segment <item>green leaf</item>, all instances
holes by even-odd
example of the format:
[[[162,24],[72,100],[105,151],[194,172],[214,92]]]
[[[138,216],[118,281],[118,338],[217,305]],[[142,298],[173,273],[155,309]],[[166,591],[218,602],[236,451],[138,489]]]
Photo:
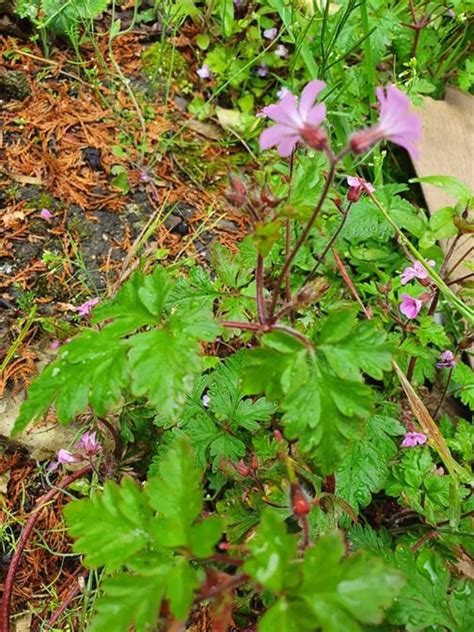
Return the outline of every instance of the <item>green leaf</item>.
[[[372,494],[380,491],[386,483],[389,473],[389,464],[398,452],[398,447],[392,438],[404,434],[404,427],[396,420],[390,417],[375,415],[368,419],[364,438],[354,443],[351,451],[344,459],[336,474],[336,493],[345,500],[358,512],[359,508],[369,505],[372,498]]]
[[[323,364],[319,365],[313,359],[310,363],[310,371],[308,380],[295,387],[285,397],[281,405],[284,411],[285,433],[289,439],[299,438],[299,445],[302,450],[310,453],[323,474],[332,474],[346,455],[350,444],[361,435],[363,418],[370,414],[372,405],[372,390],[362,383],[341,379],[329,373]]]
[[[86,330],[61,349],[58,359],[44,369],[29,388],[27,398],[23,403],[12,434],[20,432],[31,422],[41,417],[54,403],[60,423],[68,423],[90,403],[98,415],[102,415],[120,401],[122,392],[128,385],[129,379],[125,343],[120,341],[109,327],[105,327],[102,331]]]
[[[384,609],[390,606],[403,584],[403,579],[400,573],[385,566],[381,560],[361,551],[343,560],[344,549],[342,537],[337,532],[320,538],[314,547],[307,552],[304,559],[303,584],[299,590],[301,597],[313,612],[324,632],[339,632],[343,630],[360,630],[359,622],[369,624],[381,623]]]
[[[166,579],[166,595],[169,601],[170,607],[173,614],[178,620],[183,621],[185,620],[190,609],[194,596],[194,592],[199,585],[198,573],[189,564],[184,558],[178,558],[177,562],[169,572]]]
[[[410,183],[414,182],[418,182],[432,185],[442,189],[450,197],[464,205],[469,204],[472,197],[471,189],[463,181],[451,176],[442,176],[434,175],[432,176],[427,176],[419,178],[413,178],[409,180]]]
[[[197,468],[188,438],[184,436],[180,436],[168,451],[159,464],[159,474],[148,481],[146,491],[151,506],[158,514],[153,526],[155,536],[159,544],[166,547],[190,546],[190,534],[192,525],[199,516],[202,510],[201,473]]]
[[[272,510],[268,510],[263,514],[261,522],[254,536],[248,544],[252,557],[245,563],[243,570],[253,577],[255,581],[273,592],[279,592],[295,583],[297,578],[294,558],[297,550],[297,539],[295,535],[288,535],[285,524],[279,516]]]
[[[214,515],[207,518],[201,522],[193,526],[190,533],[190,545],[193,552],[197,557],[207,557],[212,555],[215,546],[221,537],[224,527],[224,522],[219,516]]]
[[[84,564],[90,568],[104,566],[108,572],[118,569],[138,552],[146,547],[152,539],[148,528],[152,515],[146,500],[135,482],[129,478],[124,478],[120,487],[110,480],[105,483],[103,492],[94,494],[90,499],[83,499],[69,503],[63,511],[72,536],[77,539],[73,546],[74,552],[85,555]]]
[[[112,330],[123,335],[131,332],[146,325],[154,325],[160,322],[165,302],[172,286],[169,278],[166,272],[160,268],[156,268],[148,277],[136,271],[120,289],[114,297],[108,301],[95,306],[91,320],[94,324],[106,320],[113,319]]]
[[[396,625],[406,625],[409,630],[424,630],[433,626],[440,626],[453,632],[457,632],[461,629],[453,618],[449,605],[449,595],[450,575],[438,554],[424,547],[417,555],[406,545],[399,545],[393,554],[386,554],[385,558],[403,572],[407,580],[398,597],[387,617],[389,622]]]
[[[456,390],[455,394],[460,398],[462,402],[472,410],[474,410],[474,371],[468,366],[462,362],[458,362],[453,372],[453,381],[462,388],[460,390]]]
[[[377,331],[376,326],[372,321],[367,321],[357,324],[353,310],[340,310],[329,315],[321,332],[319,349],[323,352],[329,365],[340,378],[357,381],[361,379],[360,370],[377,379],[382,380],[384,370],[391,370],[391,350],[386,341],[385,332]]]
[[[289,601],[286,597],[282,597],[269,609],[265,613],[258,622],[258,632],[275,632],[279,631],[290,632],[314,632],[314,618],[308,607],[304,604],[299,602]]]
[[[158,620],[160,607],[165,591],[169,576],[169,565],[160,565],[154,556],[155,567],[146,573],[140,574],[133,574],[123,573],[105,580],[102,586],[103,594],[97,602],[95,615],[89,628],[90,632],[103,632],[107,630],[118,632],[128,632],[132,624],[137,632],[147,632],[154,629]]]
[[[137,396],[147,396],[151,404],[155,406],[162,415],[172,418],[176,418],[184,403],[187,394],[191,391],[194,379],[201,367],[201,361],[199,355],[199,346],[186,336],[176,335],[168,329],[160,329],[134,335],[129,339],[130,349],[129,356],[132,384],[132,392]]]

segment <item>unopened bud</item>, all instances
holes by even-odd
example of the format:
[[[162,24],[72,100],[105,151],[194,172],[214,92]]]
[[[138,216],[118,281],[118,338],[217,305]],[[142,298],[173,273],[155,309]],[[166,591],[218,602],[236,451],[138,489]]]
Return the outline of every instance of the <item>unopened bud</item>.
[[[229,177],[230,183],[230,189],[227,190],[225,194],[226,199],[233,205],[239,208],[245,205],[247,198],[247,192],[246,187],[242,180],[231,174]]]
[[[300,517],[306,516],[311,510],[311,505],[301,487],[298,483],[291,484],[291,500],[292,510],[295,516]]]
[[[362,130],[353,134],[349,139],[349,147],[354,153],[359,154],[366,152],[371,147],[378,142],[383,139],[383,135],[376,125],[375,126]]]
[[[242,461],[244,460],[241,460],[237,463],[233,464],[234,469],[242,476],[244,477],[248,477],[251,473],[251,469]]]
[[[279,204],[281,200],[275,198],[267,188],[265,188],[261,193],[260,200],[261,198],[261,203],[265,206],[270,208],[274,208]]]
[[[329,282],[324,278],[318,278],[304,286],[297,294],[295,302],[299,306],[303,307],[315,302],[324,294],[329,290]]]
[[[347,200],[353,203],[357,202],[360,198],[363,192],[363,191],[362,187],[356,187],[351,187],[348,189],[347,196]]]
[[[258,470],[259,466],[259,463],[257,455],[253,454],[252,454],[250,458],[250,468],[254,471]]]
[[[278,443],[282,443],[283,442],[283,438],[282,434],[280,430],[277,429],[273,431],[273,435],[276,440]]]
[[[301,131],[301,136],[307,145],[311,148],[315,150],[323,150],[327,149],[328,145],[327,136],[323,129],[319,127],[315,127],[310,125],[305,125]]]

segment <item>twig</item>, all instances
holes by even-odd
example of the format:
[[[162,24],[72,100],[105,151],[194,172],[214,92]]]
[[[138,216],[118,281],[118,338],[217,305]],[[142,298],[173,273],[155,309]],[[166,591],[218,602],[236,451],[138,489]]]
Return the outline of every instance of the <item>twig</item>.
[[[45,630],[53,628],[54,625],[58,620],[64,613],[71,603],[81,590],[80,577],[85,579],[88,575],[89,571],[85,570],[75,578],[75,585],[71,589],[66,595],[58,609],[56,610],[44,625]]]
[[[370,308],[366,308],[359,295],[353,283],[346,270],[344,265],[339,256],[333,247],[332,253],[337,265],[346,284],[355,299],[358,303],[365,315],[367,319],[371,320],[372,314]]]
[[[4,593],[1,605],[0,614],[0,632],[9,632],[10,628],[10,609],[15,576],[22,557],[23,551],[26,545],[30,535],[40,515],[43,508],[56,496],[73,482],[91,472],[93,467],[88,465],[71,474],[65,478],[56,486],[39,499],[35,508],[27,521],[19,539],[17,543],[16,549],[11,559],[4,585]]]

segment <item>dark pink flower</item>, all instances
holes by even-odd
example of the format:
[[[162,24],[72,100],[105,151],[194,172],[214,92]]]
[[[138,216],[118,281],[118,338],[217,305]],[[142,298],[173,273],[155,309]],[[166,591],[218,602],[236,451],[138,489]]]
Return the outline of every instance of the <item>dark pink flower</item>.
[[[389,84],[385,93],[382,87],[378,87],[376,91],[380,107],[380,114],[378,124],[355,133],[349,139],[350,148],[356,153],[362,153],[381,140],[388,140],[406,149],[415,161],[418,157],[418,151],[416,145],[421,136],[421,125],[419,117],[410,111],[410,102],[408,96],[393,85]]]
[[[440,361],[437,362],[436,365],[437,368],[453,368],[456,366],[457,362],[454,355],[450,350],[445,350],[447,351],[442,352],[440,356]]]
[[[89,316],[90,313],[92,308],[99,303],[100,299],[97,297],[94,298],[89,300],[77,307],[76,310],[79,315],[85,317]]]
[[[48,220],[53,218],[53,214],[46,208],[42,208],[40,212],[40,215],[42,219]]]
[[[82,450],[88,455],[95,455],[101,450],[101,446],[96,437],[97,432],[85,432],[81,437],[79,441],[75,447]]]
[[[367,192],[372,193],[376,191],[372,184],[357,176],[347,176],[347,182],[350,188],[347,194],[347,199],[351,202],[357,202],[360,198],[363,192]]]
[[[416,432],[407,432],[404,437],[403,441],[401,443],[401,447],[414,447],[418,445],[422,445],[426,443],[427,439],[426,435],[422,433]]]
[[[400,305],[400,310],[407,318],[412,319],[416,318],[423,306],[423,301],[415,298],[407,294],[401,294],[402,301]]]
[[[416,278],[422,280],[429,278],[429,274],[425,267],[418,261],[415,261],[413,266],[409,266],[404,269],[402,273],[401,280],[401,285],[405,285],[411,280]],[[428,261],[428,262],[432,268],[436,263],[432,260]]]
[[[302,142],[314,149],[320,150],[327,147],[327,138],[325,132],[319,127],[326,115],[326,108],[324,104],[314,104],[316,97],[326,85],[323,81],[315,80],[308,83],[304,89],[299,100],[288,90],[282,97],[279,102],[263,108],[261,113],[277,123],[260,134],[260,149],[265,150],[276,146],[281,157],[286,157],[291,155],[297,143]]]

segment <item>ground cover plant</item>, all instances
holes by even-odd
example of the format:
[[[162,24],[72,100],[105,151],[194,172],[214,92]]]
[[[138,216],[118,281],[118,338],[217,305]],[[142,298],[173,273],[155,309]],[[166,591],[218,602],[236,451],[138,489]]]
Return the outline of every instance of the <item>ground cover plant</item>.
[[[19,60],[58,66],[47,95],[34,83],[32,101],[5,115],[7,176],[28,169],[25,184],[47,183],[29,203],[10,188],[4,228],[10,251],[22,252],[14,236],[30,234],[51,244],[31,266],[38,279],[17,268],[5,283],[5,308],[14,308],[2,366],[4,391],[29,384],[11,433],[14,441],[44,419],[71,430],[53,455],[35,464],[13,443],[4,447],[3,470],[23,467],[21,478],[9,477],[1,541],[5,563],[0,630],[7,632],[19,613],[29,612],[31,629],[105,630],[294,630],[467,631],[473,628],[472,561],[472,325],[472,248],[460,258],[454,246],[471,230],[472,193],[465,182],[443,175],[417,178],[410,160],[417,161],[422,133],[419,111],[425,94],[441,98],[448,80],[469,91],[472,72],[468,58],[469,6],[464,2],[302,2],[258,1],[76,2],[17,2],[10,15],[33,42],[30,49],[8,38],[2,54],[16,73]],[[455,202],[429,216],[419,186],[420,182],[444,189]],[[25,559],[48,559],[37,594],[24,592]],[[51,355],[38,371],[33,350],[46,339]],[[115,241],[106,254],[89,243]],[[26,161],[24,151],[36,152],[39,169]],[[61,151],[52,156],[49,124]],[[60,114],[50,107],[59,93],[64,101]],[[33,215],[41,227],[39,234],[23,220]],[[106,233],[107,223],[117,222],[116,233]]]

